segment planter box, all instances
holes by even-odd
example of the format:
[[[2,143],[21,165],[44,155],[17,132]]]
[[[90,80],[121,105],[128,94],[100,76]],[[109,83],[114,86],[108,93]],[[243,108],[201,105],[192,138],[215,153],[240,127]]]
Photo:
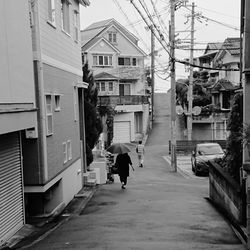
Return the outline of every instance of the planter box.
[[[245,194],[244,190],[229,174],[225,172],[222,167],[211,160],[209,170],[209,195],[212,202],[225,212],[228,217],[235,223],[243,226],[246,222],[245,209]]]

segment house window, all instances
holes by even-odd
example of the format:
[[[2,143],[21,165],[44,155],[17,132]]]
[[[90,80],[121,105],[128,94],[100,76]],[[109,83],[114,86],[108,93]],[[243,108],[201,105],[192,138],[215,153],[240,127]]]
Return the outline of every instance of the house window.
[[[77,41],[79,41],[79,36],[78,29],[79,31],[78,20],[78,12],[76,11],[74,11],[73,16],[74,33],[74,37],[75,41],[79,42]]]
[[[78,117],[78,110],[77,99],[78,101],[77,97],[78,93],[78,89],[79,88],[75,87],[73,89],[73,94],[74,108],[74,121],[77,121]]]
[[[130,65],[136,66],[136,58],[135,58],[119,57],[118,60],[118,65],[123,66],[132,66]]]
[[[70,160],[72,159],[72,151],[71,140],[68,140],[67,143],[67,159]]]
[[[109,91],[112,92],[113,90],[113,82],[109,82]]]
[[[137,65],[137,62],[136,58],[132,58],[132,65],[135,66]]]
[[[96,83],[96,87],[99,93],[100,90],[100,83],[98,82]]]
[[[66,142],[63,142],[63,160],[64,158],[63,163],[65,164],[66,163],[68,159],[67,154],[67,146]]]
[[[230,104],[231,96],[229,92],[226,92],[222,93],[222,108],[225,109],[230,109]]]
[[[61,16],[62,28],[65,32],[69,34],[70,32],[70,26],[69,9],[69,1],[67,0],[61,0]]]
[[[116,32],[110,32],[108,35],[109,42],[113,43],[117,43],[117,36]]]
[[[104,92],[105,90],[105,82],[101,82],[101,91]]]
[[[55,94],[57,95],[53,96],[55,97],[55,111],[60,111],[61,110],[60,103],[60,95]]]
[[[94,55],[93,58],[93,65],[96,66],[112,66],[112,56],[108,55]]]
[[[53,134],[53,121],[52,104],[52,95],[47,95],[45,96],[46,108],[46,121],[47,135],[49,135]]]
[[[55,18],[55,0],[48,0],[48,21],[55,26],[56,25]]]

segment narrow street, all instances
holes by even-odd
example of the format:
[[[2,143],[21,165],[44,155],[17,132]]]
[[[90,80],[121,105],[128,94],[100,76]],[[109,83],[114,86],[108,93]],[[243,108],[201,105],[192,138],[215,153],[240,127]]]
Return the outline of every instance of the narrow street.
[[[207,199],[208,195],[208,178],[185,178],[181,173],[173,171],[164,156],[168,156],[168,142],[170,138],[170,94],[155,94],[155,118],[153,128],[146,143],[144,168],[138,168],[135,149],[130,153],[136,171],[131,171],[126,190],[122,190],[117,177],[115,183],[100,186],[86,208],[59,227],[42,240],[28,248],[33,250],[52,249],[103,249],[112,250],[131,249],[152,250],[156,249],[173,250],[199,250],[203,249],[212,250],[241,250],[245,249],[226,220],[210,203]]]

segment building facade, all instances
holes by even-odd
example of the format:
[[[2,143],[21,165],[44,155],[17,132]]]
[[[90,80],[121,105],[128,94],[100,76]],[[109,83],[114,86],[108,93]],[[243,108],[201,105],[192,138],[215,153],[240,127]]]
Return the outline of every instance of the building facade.
[[[37,126],[36,118],[37,112],[35,98],[32,45],[31,33],[29,17],[29,5],[27,0],[14,1],[4,0],[0,2],[0,29],[1,33],[0,46],[0,73],[1,77],[0,82],[0,179],[0,246],[11,236],[21,228],[25,223],[24,186],[24,181],[23,174],[24,168],[22,155],[23,149],[22,145],[23,141],[22,136],[31,128]],[[18,36],[23,38],[17,41]]]
[[[240,83],[240,38],[228,38],[221,44],[216,43],[212,44],[208,44],[205,53],[196,59],[199,65],[204,67],[215,68],[211,70],[204,69],[208,72],[208,80],[206,86],[207,91],[211,93],[212,103],[206,108],[205,108],[201,114],[193,117],[193,139],[199,139],[201,135],[206,140],[224,140],[228,137],[227,126],[227,122],[231,108],[232,101],[235,91],[239,89]]]
[[[103,141],[107,141],[110,133],[105,125],[112,122],[112,142],[129,142],[142,139],[147,132],[149,124],[149,100],[146,92],[147,86],[146,75],[146,71],[144,67],[144,61],[145,53],[139,47],[137,38],[114,19],[110,19],[94,23],[81,32],[82,42],[82,48],[83,62],[88,64],[93,73],[96,85],[99,91],[99,107],[106,107],[114,113],[111,118],[108,114],[103,120],[104,128]]]
[[[86,169],[85,158],[84,109],[84,90],[88,85],[82,81],[82,71],[79,14],[79,4],[86,6],[90,3],[86,0],[77,1],[57,0],[40,1],[36,0],[3,0],[0,4],[1,20],[0,29],[5,37],[0,42],[1,60],[1,79],[0,83],[3,90],[0,95],[0,117],[1,121],[0,136],[0,175],[1,179],[0,186],[2,191],[0,196],[1,206],[0,226],[0,239],[2,244],[25,224],[25,217],[30,216],[48,216],[60,211],[71,201],[74,196],[83,186],[83,173]]]

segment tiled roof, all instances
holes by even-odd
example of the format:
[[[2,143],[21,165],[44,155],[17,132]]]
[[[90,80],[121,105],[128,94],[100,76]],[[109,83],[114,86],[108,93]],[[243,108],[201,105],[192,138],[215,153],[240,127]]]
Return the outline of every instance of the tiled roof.
[[[144,69],[137,67],[132,68],[130,67],[120,67],[118,68],[110,69],[108,73],[107,74],[112,76],[113,78],[121,80],[137,80],[141,79],[144,74]],[[99,74],[94,76],[96,80],[96,77],[100,78],[100,74],[103,74],[101,73]]]
[[[237,87],[233,85],[230,81],[223,79],[219,80],[217,80],[219,81],[215,83],[212,88],[211,87],[212,92],[216,92],[220,90],[224,91],[228,91],[237,89]]]
[[[97,28],[106,27],[109,22],[113,20],[111,19],[106,19],[108,20],[104,20],[93,23],[86,28],[85,27],[84,31],[89,30],[95,29]]]
[[[223,49],[224,47],[228,52],[229,53],[232,55],[240,55],[240,38],[228,38],[224,41],[223,45]]]
[[[99,34],[105,27],[100,27],[102,28],[98,28],[91,30],[85,30],[81,31],[81,46],[85,46],[88,42]]]
[[[88,49],[99,40],[102,38],[99,37],[95,37],[95,38],[91,40],[84,45],[82,46],[82,50],[85,51]]]
[[[94,76],[94,79],[97,80],[117,80],[117,77],[106,72],[102,72]]]

